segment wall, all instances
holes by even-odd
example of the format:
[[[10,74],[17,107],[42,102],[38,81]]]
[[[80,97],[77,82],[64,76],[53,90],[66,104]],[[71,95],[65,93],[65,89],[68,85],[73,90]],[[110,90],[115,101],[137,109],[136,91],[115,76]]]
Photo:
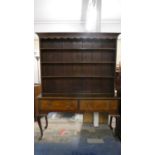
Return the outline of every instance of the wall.
[[[88,19],[87,19],[90,8],[90,2],[95,2],[91,4],[96,6],[94,8],[95,10],[90,15],[90,19],[93,19],[95,12],[97,17],[95,22],[97,22],[96,29],[92,30],[94,31],[105,32],[121,32],[121,17],[120,6],[121,8],[120,0],[34,0],[35,7],[34,8],[34,16],[35,32],[83,32],[88,31],[86,28]]]

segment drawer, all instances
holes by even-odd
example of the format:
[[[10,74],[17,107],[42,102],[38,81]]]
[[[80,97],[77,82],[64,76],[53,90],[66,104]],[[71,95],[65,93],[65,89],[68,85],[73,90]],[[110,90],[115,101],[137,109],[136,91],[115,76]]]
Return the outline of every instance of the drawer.
[[[80,103],[80,111],[85,111],[96,112],[94,111],[99,112],[105,112],[114,111],[118,110],[118,100],[81,100]]]
[[[60,112],[66,111],[71,112],[75,112],[77,109],[77,100],[40,100],[39,105],[39,110],[45,112],[53,112],[51,111]]]

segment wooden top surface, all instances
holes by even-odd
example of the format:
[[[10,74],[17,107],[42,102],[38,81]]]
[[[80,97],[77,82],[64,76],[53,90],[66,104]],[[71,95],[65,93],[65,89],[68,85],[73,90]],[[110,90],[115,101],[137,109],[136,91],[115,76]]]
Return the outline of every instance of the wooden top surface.
[[[42,96],[42,95],[41,93],[38,97],[38,99],[59,99],[57,100],[65,99],[63,100],[67,99],[65,100],[70,99],[74,99],[72,100],[76,99],[74,100],[81,99],[87,99],[94,100],[96,99],[107,100],[105,99],[109,100],[107,99],[114,100],[119,100],[122,98],[118,97],[109,97],[95,96]]]

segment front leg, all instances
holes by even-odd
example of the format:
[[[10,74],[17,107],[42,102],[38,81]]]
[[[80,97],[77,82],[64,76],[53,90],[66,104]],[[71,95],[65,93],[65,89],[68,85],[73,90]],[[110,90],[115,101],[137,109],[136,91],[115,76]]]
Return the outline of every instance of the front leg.
[[[46,124],[45,129],[47,129],[48,125],[48,119],[46,114],[45,118]]]
[[[40,129],[41,136],[40,136],[39,140],[41,140],[43,136],[43,131],[41,123],[41,117],[39,115],[37,118],[38,125]]]

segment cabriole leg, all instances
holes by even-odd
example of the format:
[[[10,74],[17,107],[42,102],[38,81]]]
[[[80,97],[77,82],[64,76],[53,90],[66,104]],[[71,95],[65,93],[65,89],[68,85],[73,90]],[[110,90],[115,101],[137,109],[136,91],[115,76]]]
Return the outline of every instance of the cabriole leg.
[[[41,140],[43,136],[43,131],[41,123],[41,117],[39,116],[37,117],[38,127],[39,125],[41,136],[40,134],[39,140]]]
[[[48,125],[48,119],[46,114],[45,118],[46,124],[45,129],[47,129]]]

